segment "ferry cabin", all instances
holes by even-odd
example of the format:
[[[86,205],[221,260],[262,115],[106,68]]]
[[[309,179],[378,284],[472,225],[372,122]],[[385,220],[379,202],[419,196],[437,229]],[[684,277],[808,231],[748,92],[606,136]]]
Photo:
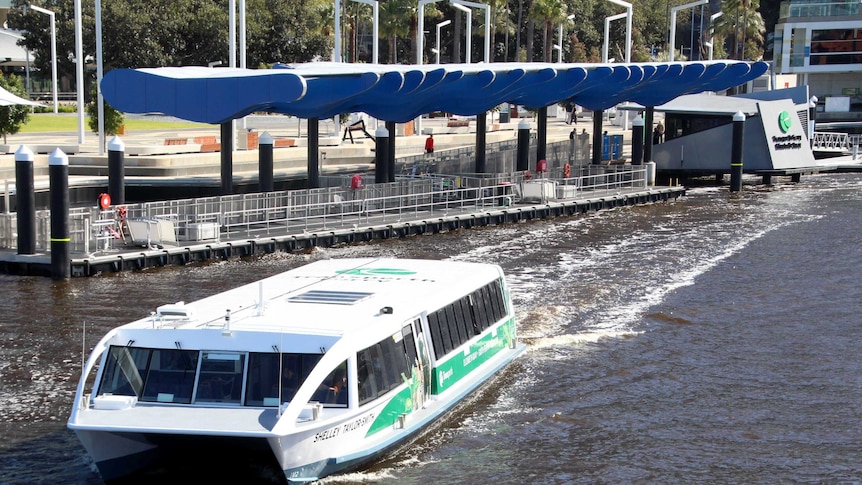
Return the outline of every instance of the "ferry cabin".
[[[514,314],[502,271],[495,265],[442,261],[365,258],[320,261],[189,304],[163,305],[151,316],[112,330],[98,343],[85,366],[68,426],[75,431],[106,480],[130,475],[176,456],[190,457],[189,446],[207,456],[252,456],[278,466],[289,481],[302,482],[361,466],[415,434],[478,387],[524,350],[516,341]]]

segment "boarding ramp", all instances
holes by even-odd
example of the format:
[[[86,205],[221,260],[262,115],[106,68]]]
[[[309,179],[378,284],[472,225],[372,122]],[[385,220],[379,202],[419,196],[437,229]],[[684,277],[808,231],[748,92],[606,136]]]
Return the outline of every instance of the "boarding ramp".
[[[811,147],[813,152],[827,153],[837,155],[847,154],[852,153],[854,146],[859,147],[861,135],[851,135],[846,133],[830,132],[821,132],[815,131],[812,139],[812,143]]]

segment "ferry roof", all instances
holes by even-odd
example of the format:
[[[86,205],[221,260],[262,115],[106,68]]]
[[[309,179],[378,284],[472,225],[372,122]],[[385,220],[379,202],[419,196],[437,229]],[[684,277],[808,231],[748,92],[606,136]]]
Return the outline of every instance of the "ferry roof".
[[[437,309],[502,276],[498,267],[486,264],[444,261],[376,258],[322,260],[188,304],[179,303],[161,306],[155,315],[130,323],[122,328],[120,340],[134,339],[139,346],[160,346],[155,342],[171,342],[183,334],[183,348],[213,348],[272,352],[273,344],[285,352],[319,353],[321,346],[328,348],[345,335],[366,335],[372,343],[399,330],[400,324],[425,311]],[[188,342],[189,330],[197,331],[194,347]],[[261,341],[262,334],[284,337]],[[230,309],[230,324],[225,320]],[[375,326],[375,322],[387,322],[381,326]],[[263,295],[264,307],[259,306]]]
[[[461,115],[474,115],[488,111],[503,103],[513,103],[535,109],[561,102],[571,102],[593,110],[606,109],[626,101],[655,107],[685,94],[728,89],[758,77],[767,71],[768,63],[724,60],[703,62],[604,64],[568,63],[518,63],[403,65],[356,64],[327,62],[277,66],[267,70],[191,66],[110,70],[103,78],[100,88],[106,101],[120,111],[131,113],[160,113],[202,123],[224,123],[255,112],[274,112],[305,118],[327,118],[341,113],[364,112],[383,121],[406,122],[426,113],[440,111]]]

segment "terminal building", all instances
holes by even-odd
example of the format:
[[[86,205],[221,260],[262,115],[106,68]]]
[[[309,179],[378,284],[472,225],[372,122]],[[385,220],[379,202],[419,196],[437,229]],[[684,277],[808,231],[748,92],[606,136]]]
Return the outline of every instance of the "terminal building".
[[[781,75],[797,75],[797,86],[808,86],[811,95],[817,97],[816,114],[816,130],[839,131],[850,133],[862,133],[862,3],[858,0],[790,0],[781,3],[779,21],[776,27],[774,41],[774,73]]]
[[[811,132],[808,117],[808,92],[805,86],[730,96],[700,94],[681,96],[654,109],[664,114],[665,126],[664,140],[653,147],[653,159],[659,176],[679,177],[712,175],[722,176],[731,172],[731,146],[734,114],[740,112],[745,115],[743,154],[744,172],[765,175],[792,175],[814,171],[820,166],[828,166],[832,162],[815,158],[810,141]]]

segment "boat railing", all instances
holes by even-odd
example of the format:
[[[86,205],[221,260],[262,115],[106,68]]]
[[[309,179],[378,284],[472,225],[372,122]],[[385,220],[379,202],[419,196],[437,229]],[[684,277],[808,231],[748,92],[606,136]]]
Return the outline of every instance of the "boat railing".
[[[69,214],[70,250],[74,256],[101,254],[136,247],[152,248],[206,243],[213,241],[342,230],[457,214],[463,214],[490,208],[502,209],[510,205],[530,201],[523,197],[528,184],[543,182],[542,201],[587,197],[627,190],[643,190],[646,186],[645,168],[628,165],[614,166],[579,166],[571,169],[568,178],[558,169],[529,177],[525,172],[497,174],[429,174],[419,177],[405,177],[389,183],[369,184],[354,189],[347,185],[323,188],[221,196],[130,204],[105,210],[95,207],[71,207]],[[0,213],[0,249],[17,250],[17,213]],[[36,252],[50,252],[50,210],[36,211]]]

